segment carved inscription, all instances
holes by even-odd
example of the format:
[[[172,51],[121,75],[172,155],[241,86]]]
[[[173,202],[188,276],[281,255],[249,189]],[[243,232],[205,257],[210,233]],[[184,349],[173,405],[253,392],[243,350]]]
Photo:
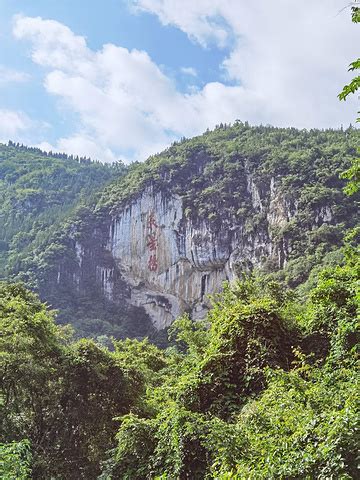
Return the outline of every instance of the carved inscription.
[[[147,243],[146,243],[149,255],[148,262],[148,267],[149,271],[153,271],[153,272],[157,271],[158,267],[158,259],[157,255],[158,241],[158,226],[155,217],[154,212],[149,212],[148,216],[147,225]]]

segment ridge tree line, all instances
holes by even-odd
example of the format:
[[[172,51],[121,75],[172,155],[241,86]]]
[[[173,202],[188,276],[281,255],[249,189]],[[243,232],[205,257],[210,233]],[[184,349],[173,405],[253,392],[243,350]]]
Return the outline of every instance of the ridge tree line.
[[[59,158],[63,159],[74,160],[80,163],[91,164],[100,164],[107,168],[111,169],[118,165],[124,165],[124,161],[120,160],[113,163],[103,163],[98,160],[94,160],[89,157],[76,155],[71,154],[69,155],[64,152],[54,152],[51,150],[45,151],[37,147],[30,147],[20,143],[9,140],[7,144],[8,147],[12,147],[16,149],[21,151],[35,153],[35,154],[47,157]]]
[[[15,148],[21,151],[26,151],[38,154],[38,155],[47,156],[58,158],[74,160],[78,161],[80,163],[85,163],[89,164],[93,162],[89,157],[84,157],[76,155],[69,155],[63,152],[52,152],[52,150],[46,151],[42,150],[37,147],[31,147],[9,140],[7,146]],[[95,160],[94,163],[101,163]]]

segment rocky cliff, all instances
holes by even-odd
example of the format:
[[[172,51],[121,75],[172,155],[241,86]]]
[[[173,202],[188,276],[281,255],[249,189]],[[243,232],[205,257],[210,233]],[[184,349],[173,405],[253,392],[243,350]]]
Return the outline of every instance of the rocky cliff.
[[[292,248],[290,239],[276,237],[276,233],[290,223],[297,216],[297,202],[285,198],[279,193],[275,178],[271,177],[267,190],[261,192],[249,175],[247,179],[247,196],[253,208],[253,215],[262,214],[263,221],[254,231],[246,231],[246,218],[225,215],[217,227],[205,219],[195,222],[185,217],[182,198],[178,195],[164,194],[150,186],[143,191],[115,216],[111,216],[101,236],[101,251],[94,255],[94,250],[84,247],[81,242],[74,243],[79,269],[73,276],[77,289],[84,271],[81,266],[86,262],[91,264],[93,270],[90,274],[108,300],[115,303],[124,299],[124,285],[126,285],[126,301],[131,305],[144,308],[156,329],[165,328],[184,312],[189,312],[194,319],[205,317],[209,304],[209,295],[219,291],[224,281],[232,281],[241,273],[270,262],[277,269],[284,268]],[[314,212],[314,228],[331,224],[333,217],[330,205],[323,205]],[[89,282],[89,269],[86,273]],[[92,237],[96,238],[95,230]]]
[[[271,259],[277,268],[282,268],[287,260],[291,245],[284,239],[279,242],[272,232],[285,226],[296,214],[296,206],[279,195],[273,177],[264,199],[250,177],[248,195],[256,213],[263,213],[264,224],[254,232],[245,232],[245,218],[228,218],[215,231],[210,222],[203,220],[195,224],[184,217],[183,200],[177,195],[169,196],[155,191],[150,187],[143,191],[138,198],[125,207],[117,216],[112,218],[105,236],[104,252],[98,258],[108,258],[105,263],[95,264],[95,278],[104,295],[111,301],[116,302],[117,279],[121,278],[129,287],[128,302],[134,306],[143,307],[157,329],[165,328],[184,312],[190,312],[194,319],[201,318],[205,315],[209,305],[209,295],[220,290],[223,282],[234,280],[240,272],[261,266],[263,262]],[[314,226],[332,223],[331,206],[322,206],[314,217]],[[80,243],[76,243],[76,248],[80,274],[85,250]],[[110,256],[112,265],[108,266]]]
[[[56,305],[59,290],[70,292],[74,295],[101,298],[116,311],[138,317],[149,318],[156,329],[167,327],[183,312],[189,312],[194,319],[201,318],[206,314],[209,304],[209,295],[219,291],[224,281],[230,281],[256,268],[266,272],[289,271],[289,280],[296,284],[306,279],[309,269],[340,244],[344,230],[356,222],[355,199],[347,200],[342,192],[343,182],[338,176],[355,150],[356,134],[351,142],[344,132],[304,132],[266,127],[253,128],[238,124],[229,129],[219,129],[196,139],[174,145],[165,152],[134,168],[125,179],[106,189],[90,213],[82,213],[72,222],[61,242],[66,248],[50,266],[50,272],[42,283],[43,296]]]

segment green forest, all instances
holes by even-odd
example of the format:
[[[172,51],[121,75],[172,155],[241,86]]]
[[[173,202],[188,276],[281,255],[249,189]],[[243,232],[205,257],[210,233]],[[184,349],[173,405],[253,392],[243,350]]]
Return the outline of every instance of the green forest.
[[[74,209],[94,195],[96,191],[125,172],[126,168],[121,162],[112,165],[93,162],[87,158],[69,156],[65,154],[45,153],[36,148],[31,148],[9,141],[8,145],[0,144],[0,278],[9,277],[9,270],[16,269],[21,255],[30,254],[35,245],[39,245],[52,235],[58,225],[68,217]]]

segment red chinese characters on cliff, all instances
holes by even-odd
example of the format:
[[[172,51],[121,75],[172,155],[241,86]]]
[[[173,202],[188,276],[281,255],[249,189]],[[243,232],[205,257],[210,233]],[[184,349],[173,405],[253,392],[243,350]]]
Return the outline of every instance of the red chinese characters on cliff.
[[[147,237],[147,246],[150,251],[156,251],[157,249],[157,241],[156,234],[154,233],[149,233]]]
[[[155,216],[153,212],[150,212],[148,216],[147,225],[147,241],[146,245],[149,253],[148,266],[149,271],[153,271],[153,272],[157,271],[158,267],[157,250],[158,245],[158,241],[157,234],[158,226],[156,222]]]
[[[148,262],[148,269],[151,271],[157,271],[158,267],[157,259],[156,254],[152,254],[154,255],[150,255]]]
[[[150,212],[148,217],[147,226],[151,233],[154,229],[156,230],[158,227],[158,225],[157,225],[154,212]]]

